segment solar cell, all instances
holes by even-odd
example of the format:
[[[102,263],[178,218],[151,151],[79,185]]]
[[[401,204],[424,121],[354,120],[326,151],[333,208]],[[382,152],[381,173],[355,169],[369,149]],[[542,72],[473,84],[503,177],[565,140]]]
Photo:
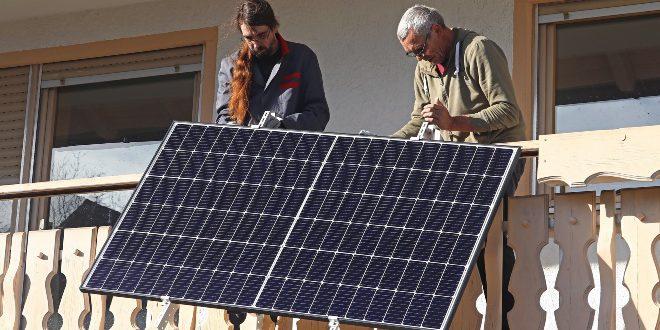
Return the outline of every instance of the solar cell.
[[[182,123],[175,122],[81,289],[85,291],[153,298],[169,297],[173,301],[315,318],[335,316],[343,322],[413,328],[443,328],[447,326],[489,224],[513,163],[518,156],[516,148],[261,129]]]

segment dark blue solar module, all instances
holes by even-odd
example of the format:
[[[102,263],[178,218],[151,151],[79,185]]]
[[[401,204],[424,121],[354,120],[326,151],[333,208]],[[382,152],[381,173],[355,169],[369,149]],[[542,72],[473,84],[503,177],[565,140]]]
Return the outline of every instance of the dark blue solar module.
[[[496,207],[511,166],[518,156],[516,148],[246,128],[229,126],[175,123],[170,131],[81,289],[85,291],[153,298],[169,297],[172,301],[314,318],[338,317],[341,322],[414,328],[443,328],[447,326]]]

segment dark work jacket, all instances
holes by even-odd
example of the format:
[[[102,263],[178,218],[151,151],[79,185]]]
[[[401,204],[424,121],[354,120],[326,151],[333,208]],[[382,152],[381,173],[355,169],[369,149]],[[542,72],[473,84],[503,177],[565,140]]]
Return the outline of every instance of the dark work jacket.
[[[251,86],[249,104],[249,111],[252,116],[247,124],[257,124],[265,111],[271,111],[278,117],[283,118],[281,127],[289,129],[313,131],[323,131],[329,119],[329,110],[325,96],[320,68],[315,53],[306,45],[286,41],[278,34],[282,57],[272,70],[270,77],[264,77],[254,62],[252,66],[253,80]],[[228,106],[231,94],[230,86],[234,63],[238,52],[222,60],[219,72],[219,86],[217,104],[217,123],[224,124],[232,122]]]

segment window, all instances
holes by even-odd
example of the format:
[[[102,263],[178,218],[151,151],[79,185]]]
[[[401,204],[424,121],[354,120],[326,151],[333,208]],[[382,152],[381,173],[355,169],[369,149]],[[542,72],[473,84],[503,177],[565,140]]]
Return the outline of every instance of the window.
[[[192,121],[197,119],[200,65],[202,47],[185,48],[45,65],[43,69],[41,99],[39,112],[37,160],[35,164],[35,181],[61,180],[142,173],[149,164],[172,121]],[[118,219],[131,195],[132,191],[120,191],[89,194],[68,195],[41,199],[33,204],[30,221],[35,227],[39,219],[47,219],[45,228],[60,228],[111,225]]]
[[[50,180],[59,180],[138,173],[144,172],[172,121],[192,121],[195,73],[184,74],[134,79],[59,88],[58,92],[50,170]],[[55,197],[51,198],[49,206],[49,218],[53,227],[79,227],[93,224],[106,225],[114,223],[130,198],[131,191]]]
[[[630,11],[638,7],[633,5],[600,9],[589,12],[586,3],[566,3],[559,6],[577,6],[574,12],[567,7],[558,14],[551,12],[539,18],[539,39],[537,117],[537,134],[550,134],[654,125],[660,125],[660,40],[656,35],[660,28],[660,15],[649,9],[649,13]],[[592,184],[583,189],[566,189],[571,191],[615,189],[659,185],[660,181],[653,182],[628,182],[612,184]],[[603,12],[605,16],[586,17],[585,15]],[[536,188],[540,192],[550,192],[542,185]],[[579,17],[574,22],[566,17]]]
[[[660,39],[656,35],[660,28],[660,15],[652,15],[583,23],[558,25],[556,32],[557,41],[555,129],[556,133],[652,125],[660,124]]]

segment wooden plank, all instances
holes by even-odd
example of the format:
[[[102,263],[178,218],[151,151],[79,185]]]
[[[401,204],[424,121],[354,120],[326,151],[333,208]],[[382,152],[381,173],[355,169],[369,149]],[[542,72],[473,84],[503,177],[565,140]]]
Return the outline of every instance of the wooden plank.
[[[600,198],[600,207],[599,218],[600,228],[597,243],[597,249],[600,283],[601,288],[600,295],[598,326],[599,329],[607,329],[612,330],[616,329],[616,288],[617,284],[616,277],[616,240],[615,203],[615,193],[612,191],[602,191]]]
[[[0,99],[0,104],[4,105],[8,105],[25,104],[26,96],[26,92],[21,92],[23,93],[17,93],[5,94],[3,93],[1,98]]]
[[[543,329],[545,324],[546,312],[540,307],[540,297],[547,289],[543,268],[540,258],[541,251],[548,243],[549,232],[548,223],[548,196],[544,195],[534,196],[509,198],[508,211],[508,243],[515,252],[516,259],[510,282],[510,291],[517,302],[508,314],[509,324],[512,329]]]
[[[320,321],[303,319],[299,319],[297,323],[297,330],[327,330],[328,328],[328,322],[324,321]]]
[[[179,310],[179,315],[178,330],[196,330],[196,318],[197,310],[196,306],[186,305],[180,305]]]
[[[7,84],[3,86],[0,86],[0,95],[2,95],[3,99],[7,96],[10,95],[21,95],[25,96],[27,92],[28,87],[27,86],[27,79],[24,79],[23,83],[17,84]],[[25,99],[25,97],[22,98]]]
[[[589,305],[587,301],[588,294],[594,286],[593,278],[587,256],[588,247],[596,238],[596,205],[594,192],[558,195],[555,198],[555,240],[562,251],[562,257],[556,282],[555,287],[559,292],[560,298],[560,307],[554,312],[557,323],[559,329],[591,329],[594,317],[594,311]]]
[[[17,129],[5,131],[0,131],[0,141],[14,141],[17,139],[22,139],[23,137],[23,128],[19,128],[21,129]]]
[[[538,140],[533,140],[529,141],[522,141],[503,143],[499,143],[495,145],[500,145],[516,147],[521,147],[521,157],[534,157],[538,156],[539,150],[539,145],[540,145]]]
[[[66,278],[66,284],[58,310],[58,312],[62,317],[62,329],[84,329],[84,320],[86,316],[91,310],[90,299],[89,294],[83,294],[79,289],[84,278],[91,268],[96,252],[96,234],[97,230],[94,226],[85,228],[73,228],[65,229],[63,235],[63,245],[61,263],[61,272]]]
[[[12,67],[0,69],[0,79],[3,79],[7,77],[25,76],[29,74],[29,67],[27,66],[14,66]]]
[[[226,310],[211,308],[204,307],[200,307],[196,309],[198,310],[197,317],[199,330],[230,330],[230,324]]]
[[[503,211],[501,203],[494,217],[494,218],[487,236],[487,240],[484,253],[487,283],[487,304],[484,327],[486,329],[502,329],[502,284],[503,278],[502,274],[503,270]]]
[[[0,166],[4,167],[7,166],[11,167],[16,165],[20,165],[21,160],[22,158],[19,153],[19,155],[13,155],[10,157],[4,157],[0,158]]]
[[[279,318],[278,316],[278,330],[292,330],[294,322],[294,319],[290,317],[284,317],[280,316]]]
[[[241,325],[241,329],[248,329],[250,330],[259,328],[258,325],[261,324],[260,316],[259,314],[251,313],[247,313],[246,319]]]
[[[2,121],[0,121],[0,131],[7,131],[20,130],[22,131],[24,126],[25,120],[24,118],[17,118],[13,119],[7,118],[2,118]],[[22,144],[22,141],[18,142]]]
[[[654,245],[658,243],[660,234],[660,188],[630,189],[621,191],[621,234],[630,248],[630,257],[624,277],[624,283],[630,293],[630,301],[622,310],[626,329],[660,329],[660,309],[658,305],[660,298],[660,289],[659,280],[660,266],[659,261],[655,255],[655,249]]]
[[[16,104],[14,105],[0,105],[0,117],[4,118],[6,116],[11,119],[16,119],[16,117],[21,117],[25,116],[25,104]]]
[[[79,193],[119,190],[134,189],[138,184],[143,174],[132,174],[125,175],[102,177],[67,180],[43,182],[15,185],[0,186],[0,200],[5,199],[10,199],[43,196],[50,196]]]
[[[23,232],[12,233],[11,240],[11,247],[9,263],[2,285],[2,314],[0,317],[0,329],[19,329],[21,317],[21,298],[23,290],[23,286],[25,261],[25,255],[23,251],[26,241],[26,236]]]
[[[554,185],[566,184],[572,187],[582,187],[589,183],[616,182],[629,180],[644,181],[651,181],[660,175],[660,163],[656,160],[660,158],[660,143],[648,143],[656,140],[660,134],[660,125],[655,126],[637,127],[603,131],[596,131],[546,135],[540,137],[538,176],[538,182]]]
[[[276,324],[269,315],[263,314],[259,317],[263,318],[259,327],[260,330],[277,330],[276,325]]]
[[[91,309],[89,330],[105,330],[105,325],[107,313],[107,301],[108,299],[106,295],[94,294],[90,294]],[[108,226],[98,227],[96,238],[95,254],[91,257],[95,259],[97,255],[99,255],[103,246],[110,234],[111,228]]]
[[[536,20],[535,5],[527,0],[515,0],[513,3],[513,40],[512,63],[511,70],[514,89],[516,93],[516,98],[522,114],[521,120],[526,123],[525,134],[525,139],[534,139],[532,128],[535,107],[534,100],[537,92],[535,83],[536,81],[534,61],[537,55],[535,51],[536,47]],[[534,181],[531,161],[527,162],[524,172],[518,184],[517,195],[529,195]]]
[[[109,311],[114,315],[113,324],[111,329],[123,330],[126,329],[139,329],[137,322],[137,314],[143,309],[142,300],[138,299],[121,297],[116,296],[111,299]]]
[[[25,113],[24,109],[17,109],[19,110],[12,111],[8,111],[4,112],[0,111],[0,118],[7,122],[14,121],[24,121],[25,119]]]
[[[28,73],[27,73],[16,76],[8,77],[0,77],[0,91],[4,91],[3,87],[4,88],[10,86],[21,86],[19,85],[27,86],[28,84]]]
[[[28,238],[28,244],[25,259],[25,276],[29,282],[29,286],[25,295],[25,307],[22,313],[25,320],[25,329],[47,329],[48,318],[55,312],[51,287],[51,281],[54,275],[58,273],[60,248],[60,240],[61,230],[57,229],[55,230],[31,231]]]
[[[476,308],[476,301],[483,291],[478,270],[475,267],[472,271],[467,285],[463,292],[459,305],[453,317],[450,330],[469,329],[480,329],[482,321],[482,316]]]
[[[10,259],[11,243],[11,233],[1,233],[0,236],[0,285],[4,283],[4,279],[8,269]],[[3,313],[2,308],[3,296],[0,290],[0,315],[4,314]],[[1,285],[0,289],[1,290]]]

